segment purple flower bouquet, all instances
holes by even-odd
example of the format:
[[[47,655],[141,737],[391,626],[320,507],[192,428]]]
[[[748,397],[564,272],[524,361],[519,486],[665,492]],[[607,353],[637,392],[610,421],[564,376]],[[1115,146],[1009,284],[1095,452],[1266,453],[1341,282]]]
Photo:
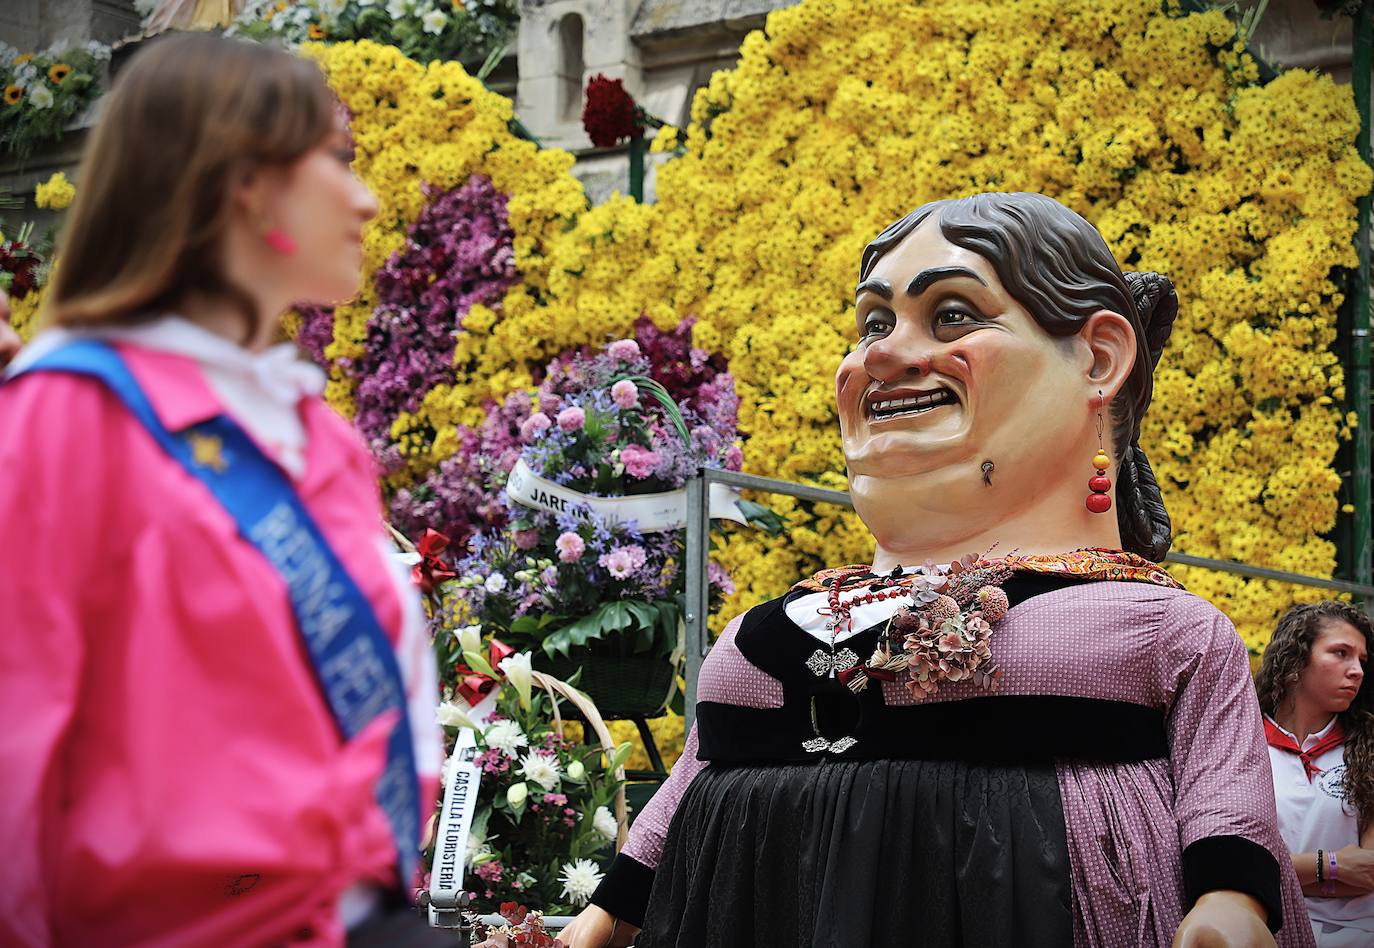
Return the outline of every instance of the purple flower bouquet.
[[[704,466],[737,470],[742,459],[736,440],[736,403],[731,376],[722,372],[695,388],[693,399],[681,406],[666,386],[653,379],[650,360],[636,340],[617,340],[597,354],[557,358],[537,396],[537,406],[520,425],[521,451],[502,497],[506,515],[503,527],[476,532],[469,540],[469,554],[454,566],[459,577],[448,586],[460,599],[458,612],[510,646],[544,653],[546,662],[577,661],[588,655],[650,658],[671,670],[681,653],[680,633],[683,595],[684,530],[670,519],[648,523],[642,515]],[[734,592],[728,573],[713,563],[709,577],[714,595]],[[642,498],[650,505],[628,510],[620,506]]]

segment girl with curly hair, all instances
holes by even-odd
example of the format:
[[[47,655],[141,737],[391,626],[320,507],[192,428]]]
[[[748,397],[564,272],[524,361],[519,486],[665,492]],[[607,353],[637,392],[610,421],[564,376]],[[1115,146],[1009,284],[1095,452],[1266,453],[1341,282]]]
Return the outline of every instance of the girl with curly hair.
[[[1305,895],[1315,940],[1323,948],[1342,948],[1374,944],[1374,687],[1365,680],[1366,665],[1374,645],[1374,628],[1366,614],[1342,602],[1326,601],[1295,606],[1281,618],[1264,656],[1256,683],[1269,746],[1281,834],[1288,845]]]

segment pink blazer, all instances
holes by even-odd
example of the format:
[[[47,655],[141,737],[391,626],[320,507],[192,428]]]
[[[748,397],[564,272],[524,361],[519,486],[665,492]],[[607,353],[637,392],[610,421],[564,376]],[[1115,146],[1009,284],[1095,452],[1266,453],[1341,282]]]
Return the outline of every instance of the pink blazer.
[[[391,882],[396,857],[387,822],[372,798],[391,722],[380,719],[349,744],[341,743],[295,628],[284,585],[265,559],[237,537],[233,523],[202,485],[169,460],[125,409],[98,381],[47,372],[21,378],[0,388],[0,852],[0,944],[224,946],[343,942],[336,909],[340,892],[358,881]],[[304,502],[395,642],[401,626],[401,605],[377,544],[380,504],[373,462],[355,432],[318,398],[300,403],[308,440],[306,472],[295,484]],[[223,411],[193,359],[124,345],[120,349],[166,426],[179,428]],[[434,780],[422,785],[422,800],[434,800]]]

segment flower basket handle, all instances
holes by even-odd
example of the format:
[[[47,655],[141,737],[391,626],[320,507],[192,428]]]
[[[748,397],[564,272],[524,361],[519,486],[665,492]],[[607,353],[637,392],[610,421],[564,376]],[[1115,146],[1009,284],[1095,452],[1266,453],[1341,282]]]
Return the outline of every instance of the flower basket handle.
[[[596,735],[608,759],[613,759],[615,748],[611,735],[599,711],[589,697],[563,681],[538,671],[531,671],[532,680],[549,694],[553,707],[556,731],[562,738],[563,724],[558,708],[557,696],[561,695],[575,706]],[[620,784],[614,799],[614,812],[617,823],[616,852],[620,851],[626,841],[628,828],[628,815],[624,785],[625,778],[624,767],[616,767],[614,775]]]

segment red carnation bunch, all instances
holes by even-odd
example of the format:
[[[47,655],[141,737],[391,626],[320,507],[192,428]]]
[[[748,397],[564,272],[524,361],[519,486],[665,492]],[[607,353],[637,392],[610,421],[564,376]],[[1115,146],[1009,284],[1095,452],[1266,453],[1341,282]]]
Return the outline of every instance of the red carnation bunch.
[[[625,88],[621,79],[610,79],[599,73],[587,83],[585,103],[582,119],[583,125],[592,143],[598,147],[612,147],[624,138],[641,138],[645,130],[644,115]]]

